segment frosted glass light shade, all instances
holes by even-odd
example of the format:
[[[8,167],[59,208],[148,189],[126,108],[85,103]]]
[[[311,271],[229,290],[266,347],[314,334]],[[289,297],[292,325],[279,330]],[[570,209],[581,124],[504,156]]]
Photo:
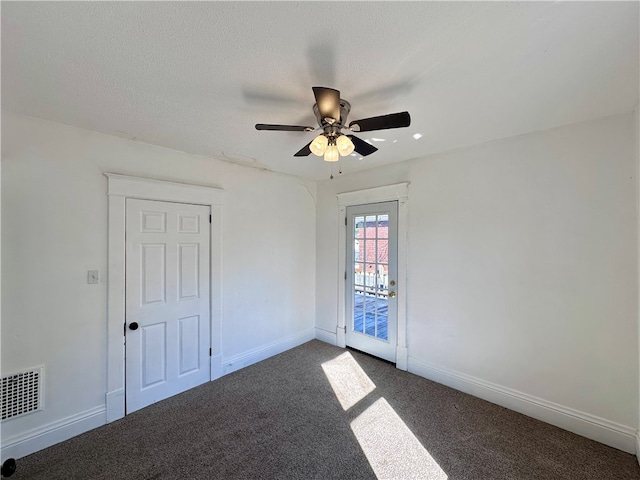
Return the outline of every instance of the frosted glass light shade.
[[[323,135],[320,135],[314,139],[309,146],[309,148],[314,155],[319,156],[323,155],[327,149],[328,143],[329,142],[327,137]]]
[[[340,135],[336,140],[336,145],[341,156],[347,156],[351,154],[354,150],[354,145],[350,138],[345,135]]]
[[[324,155],[324,160],[328,162],[336,162],[338,161],[340,156],[339,153],[338,149],[336,145],[329,145]]]

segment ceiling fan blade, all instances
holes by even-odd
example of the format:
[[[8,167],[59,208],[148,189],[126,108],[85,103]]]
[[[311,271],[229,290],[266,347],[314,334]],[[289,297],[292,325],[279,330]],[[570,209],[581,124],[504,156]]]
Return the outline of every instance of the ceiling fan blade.
[[[323,87],[312,87],[320,115],[322,119],[329,118],[339,121],[340,119],[340,92],[334,89]]]
[[[358,120],[351,121],[348,128],[353,128],[353,131],[358,131],[362,132],[387,129],[401,128],[410,126],[410,114],[406,111],[402,112]]]
[[[283,131],[312,131],[315,129],[314,127],[306,126],[282,125],[270,124],[256,124],[255,126],[256,130],[260,130]]]
[[[309,142],[309,143],[296,153],[293,155],[297,157],[307,156],[311,154],[312,153],[309,147],[310,147],[311,142]]]
[[[353,135],[347,135],[352,141],[354,145],[356,152],[362,156],[367,156],[377,151],[378,149],[372,145],[357,137]]]

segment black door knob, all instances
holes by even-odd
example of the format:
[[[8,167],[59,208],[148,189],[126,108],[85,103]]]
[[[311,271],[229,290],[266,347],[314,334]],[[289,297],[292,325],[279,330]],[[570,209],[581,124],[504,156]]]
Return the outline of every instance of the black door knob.
[[[131,330],[137,330],[139,326],[137,322],[133,322],[129,324],[130,331]]]

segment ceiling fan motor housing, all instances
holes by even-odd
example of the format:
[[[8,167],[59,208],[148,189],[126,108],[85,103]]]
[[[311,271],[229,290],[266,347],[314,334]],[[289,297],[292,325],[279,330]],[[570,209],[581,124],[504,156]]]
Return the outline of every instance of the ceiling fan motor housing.
[[[340,118],[331,123],[321,116],[317,103],[313,105],[313,110],[319,124],[327,136],[334,137],[339,135],[341,130],[347,122],[347,118],[350,112],[351,106],[347,100],[340,99]]]

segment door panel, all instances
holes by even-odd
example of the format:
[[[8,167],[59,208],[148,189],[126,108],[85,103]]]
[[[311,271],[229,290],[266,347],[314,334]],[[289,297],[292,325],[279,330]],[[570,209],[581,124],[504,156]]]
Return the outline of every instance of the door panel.
[[[165,303],[165,280],[166,276],[165,265],[165,260],[166,256],[165,249],[165,244],[145,244],[140,246],[141,250],[141,263],[142,261],[140,276],[141,287],[142,305],[147,305],[155,303]]]
[[[142,346],[141,351],[143,380],[141,385],[143,389],[157,384],[166,382],[166,323],[160,323],[151,325],[141,327],[142,339]],[[134,371],[128,373],[135,375]]]
[[[209,208],[195,205],[128,199],[126,215],[126,320],[126,409],[128,413],[208,381],[210,377],[209,349],[210,345],[209,284]]]
[[[200,319],[197,315],[179,319],[179,354],[180,362],[179,375],[183,375],[194,371],[200,368],[199,344],[198,339],[200,328]]]
[[[197,298],[199,289],[198,283],[199,275],[199,244],[181,244],[178,246],[179,256],[179,299],[182,301]]]
[[[397,303],[395,297],[395,286],[397,279],[397,201],[347,207],[347,243],[346,314],[347,323],[346,336],[347,345],[394,362],[396,358],[397,330]]]

